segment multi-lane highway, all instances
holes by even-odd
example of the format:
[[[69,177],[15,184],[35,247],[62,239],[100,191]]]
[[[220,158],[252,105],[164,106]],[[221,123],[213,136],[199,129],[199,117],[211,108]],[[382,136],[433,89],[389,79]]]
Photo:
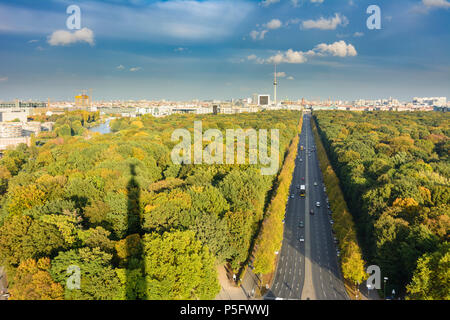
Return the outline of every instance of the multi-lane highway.
[[[348,299],[340,274],[338,264],[337,249],[332,232],[331,218],[327,206],[327,198],[317,157],[315,144],[310,122],[311,116],[305,113],[303,121],[303,128],[301,133],[297,160],[286,211],[283,245],[280,253],[273,283],[271,289],[265,298],[270,299],[337,300]],[[299,185],[306,185],[306,196],[300,197]],[[309,214],[312,209],[315,214]],[[316,205],[320,201],[320,208]]]

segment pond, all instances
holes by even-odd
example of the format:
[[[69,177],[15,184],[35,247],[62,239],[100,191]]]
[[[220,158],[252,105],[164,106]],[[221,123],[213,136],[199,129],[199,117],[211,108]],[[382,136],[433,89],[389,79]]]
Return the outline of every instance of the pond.
[[[102,134],[106,134],[111,133],[110,123],[111,119],[109,119],[105,122],[97,126],[90,128],[89,130],[93,132],[97,132]]]

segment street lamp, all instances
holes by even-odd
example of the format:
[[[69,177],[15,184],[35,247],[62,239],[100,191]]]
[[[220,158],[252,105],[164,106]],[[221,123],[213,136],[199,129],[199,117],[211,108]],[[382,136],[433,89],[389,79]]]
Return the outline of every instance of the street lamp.
[[[386,300],[386,284],[388,280],[388,277],[384,277],[384,294]]]

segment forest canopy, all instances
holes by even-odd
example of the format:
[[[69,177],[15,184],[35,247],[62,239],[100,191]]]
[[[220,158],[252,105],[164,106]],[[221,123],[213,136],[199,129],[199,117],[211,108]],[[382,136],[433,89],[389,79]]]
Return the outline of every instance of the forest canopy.
[[[357,225],[359,241],[363,248],[366,261],[379,265],[384,276],[389,277],[388,290],[396,289],[396,292],[405,293],[411,298],[430,299],[450,299],[450,267],[448,246],[450,227],[450,117],[448,113],[428,112],[403,113],[399,112],[360,112],[318,111],[313,114],[330,160],[338,176],[348,204]],[[426,275],[432,270],[433,275],[421,280],[422,275]]]
[[[253,114],[196,116],[192,115],[175,115],[159,119],[148,116],[137,118],[121,118],[111,121],[112,133],[104,135],[88,132],[89,123],[98,120],[98,114],[68,114],[66,118],[58,118],[54,136],[48,135],[42,146],[22,146],[6,152],[0,162],[0,265],[6,266],[13,299],[213,299],[220,290],[216,268],[217,264],[228,262],[237,271],[247,259],[251,243],[263,218],[267,199],[277,176],[262,176],[259,165],[178,165],[172,163],[170,155],[175,142],[171,141],[172,132],[178,128],[186,128],[192,132],[194,121],[202,121],[204,130],[211,129],[279,129],[280,163],[296,133],[301,113],[290,111],[278,111]],[[67,288],[67,271],[70,266],[79,266],[81,273],[81,289]],[[42,289],[37,288],[39,283],[46,284]]]

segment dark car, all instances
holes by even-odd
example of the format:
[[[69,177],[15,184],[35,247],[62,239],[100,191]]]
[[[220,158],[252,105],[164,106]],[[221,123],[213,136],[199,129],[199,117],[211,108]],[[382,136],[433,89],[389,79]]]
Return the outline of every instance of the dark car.
[[[310,211],[311,216],[312,215],[314,215],[314,210],[312,208]]]

